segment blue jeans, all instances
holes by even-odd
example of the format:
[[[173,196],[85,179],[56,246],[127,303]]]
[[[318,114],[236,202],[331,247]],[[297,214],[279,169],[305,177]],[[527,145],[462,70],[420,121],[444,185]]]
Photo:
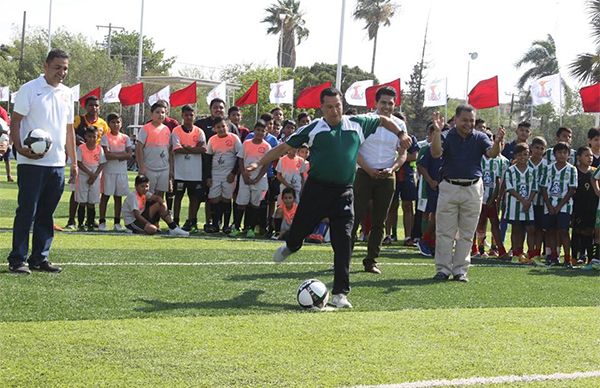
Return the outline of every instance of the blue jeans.
[[[21,164],[17,166],[18,180],[18,205],[13,226],[13,235],[12,250],[8,257],[9,265],[14,266],[24,263],[27,257],[29,245],[29,232],[33,222],[33,236],[32,251],[28,261],[30,265],[38,265],[47,260],[54,235],[53,224],[53,214],[61,198],[64,187],[64,167],[50,167]]]

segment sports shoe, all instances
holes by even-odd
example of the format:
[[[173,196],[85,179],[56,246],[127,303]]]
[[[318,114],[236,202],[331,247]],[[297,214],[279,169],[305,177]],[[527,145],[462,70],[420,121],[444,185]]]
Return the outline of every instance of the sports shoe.
[[[197,234],[199,233],[199,229],[198,229],[197,225],[192,225],[190,228],[189,233],[192,234]]]
[[[172,236],[187,237],[189,236],[189,232],[187,232],[183,230],[178,226],[173,229],[171,229],[168,231],[168,235]]]
[[[286,244],[284,244],[278,248],[273,255],[273,261],[278,262],[282,262],[288,258],[293,252],[288,248]]]
[[[229,234],[230,237],[238,237],[240,233],[239,229],[238,229],[234,227]]]
[[[256,235],[254,230],[252,229],[250,229],[246,231],[246,237],[249,238],[255,238]]]
[[[344,294],[334,294],[332,299],[330,302],[330,304],[337,308],[352,308],[352,304],[348,301],[347,296]]]
[[[495,249],[490,249],[488,252],[488,256],[493,257],[497,257],[499,256],[499,252]]]
[[[84,225],[79,225],[77,228],[78,231],[86,231],[86,226]]]
[[[453,281],[463,282],[465,283],[469,281],[469,280],[466,274],[458,274],[453,276]]]
[[[192,226],[190,221],[188,220],[187,219],[181,228],[181,229],[187,232],[190,232],[191,230],[191,226]]]
[[[432,257],[432,253],[431,249],[427,243],[426,243],[422,240],[420,240],[417,244],[417,246],[419,250],[422,255],[428,257]]]
[[[69,223],[63,228],[67,230],[71,230],[73,231],[77,229],[76,225],[73,223]]]
[[[504,254],[497,257],[497,259],[506,262],[512,262],[513,257],[512,257],[508,252]]]
[[[391,245],[392,243],[391,235],[390,237],[389,235],[385,237],[382,242],[382,245]]]
[[[31,270],[29,268],[26,263],[20,263],[20,264],[13,266],[9,266],[9,271],[12,273],[23,275],[27,275],[31,274]]]
[[[404,240],[403,245],[406,247],[416,247],[416,245],[415,241],[411,238],[409,237]]]
[[[230,234],[232,230],[231,226],[225,226],[227,227],[223,227],[222,232],[225,234]]]
[[[381,270],[378,267],[376,263],[375,263],[365,266],[364,267],[365,272],[376,274],[381,274]]]
[[[114,228],[114,231],[118,232],[122,232],[126,230],[127,229],[120,224],[115,224],[113,230]]]
[[[54,265],[50,262],[46,260],[47,261],[44,261],[38,265],[29,265],[29,269],[33,271],[47,272],[52,273],[58,273],[62,271],[63,270],[59,267]]]
[[[219,227],[214,225],[205,225],[204,230],[205,232],[210,234],[214,234],[219,232]]]
[[[106,223],[100,223],[98,227],[98,229],[100,232],[104,232],[108,230],[107,229]]]
[[[440,281],[445,281],[449,279],[449,275],[444,274],[446,273],[441,272],[437,272],[435,276],[434,275],[433,280]]]

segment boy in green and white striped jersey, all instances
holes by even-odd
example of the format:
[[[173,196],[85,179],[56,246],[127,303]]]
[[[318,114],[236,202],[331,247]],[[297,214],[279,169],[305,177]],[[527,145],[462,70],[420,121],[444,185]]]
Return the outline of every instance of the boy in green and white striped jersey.
[[[576,151],[570,148],[572,141],[572,129],[565,127],[559,127],[556,133],[556,143],[562,142],[567,144],[569,148],[569,152],[567,161],[569,164],[576,165]],[[555,162],[556,160],[553,152],[553,148],[548,148],[545,154],[545,158],[548,165]]]
[[[509,168],[505,176],[505,180],[506,190],[508,195],[506,203],[505,215],[507,220],[512,226],[511,240],[513,256],[521,263],[526,264],[531,264],[535,256],[534,247],[534,217],[533,200],[538,190],[538,179],[535,170],[528,165],[529,159],[529,146],[525,143],[518,143],[514,148],[515,164]],[[525,233],[527,233],[527,242],[528,248],[527,257],[523,257]]]
[[[577,188],[577,171],[576,167],[566,162],[569,156],[570,147],[565,143],[559,142],[553,147],[553,151],[556,161],[548,167],[543,180],[542,194],[544,198],[545,206],[544,226],[546,232],[545,236],[547,245],[551,250],[550,256],[548,262],[549,265],[555,265],[559,263],[558,259],[559,255],[559,246],[563,247],[565,263],[571,264],[569,231],[570,220],[573,208],[573,202],[572,198]]]
[[[548,165],[544,156],[547,144],[545,139],[542,137],[536,137],[532,139],[530,147],[530,153],[529,166],[535,170],[538,181],[538,185],[541,186],[541,180],[545,178],[546,170]],[[535,238],[533,247],[535,256],[541,256],[544,239],[544,228],[543,224],[544,214],[544,200],[540,189],[534,198],[533,204],[534,212],[534,234]]]

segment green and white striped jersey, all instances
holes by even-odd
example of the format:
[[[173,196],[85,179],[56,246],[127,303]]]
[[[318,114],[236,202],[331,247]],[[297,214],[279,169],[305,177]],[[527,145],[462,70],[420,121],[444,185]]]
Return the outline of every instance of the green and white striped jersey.
[[[540,180],[545,178],[545,172],[548,166],[546,159],[542,158],[537,165],[530,159],[528,162],[529,167],[533,168],[535,170],[538,181],[538,186],[543,186],[543,182]],[[541,194],[541,188],[536,195],[533,202],[533,206],[543,206],[544,204],[543,196]]]
[[[556,162],[556,160],[553,152],[553,148],[548,148],[545,153],[544,159],[545,159],[548,165],[549,165]],[[574,166],[576,165],[576,150],[572,149],[570,149],[569,156],[566,162]]]
[[[504,157],[499,156],[495,158],[491,159],[484,155],[481,160],[482,178],[484,191],[482,202],[486,203],[496,188],[498,183],[498,179],[502,178],[508,166],[507,161],[509,160]]]
[[[592,176],[592,179],[595,180],[600,180],[600,168],[597,168],[594,172]],[[600,210],[600,200],[598,203],[597,210]]]
[[[561,169],[557,169],[556,164],[553,163],[546,168],[545,177],[541,180],[543,187],[547,189],[548,196],[551,202],[552,206],[557,206],[562,199],[566,196],[570,188],[577,188],[578,182],[576,167],[568,163]],[[563,213],[572,214],[573,200],[571,197],[568,202],[561,208],[560,212]],[[544,213],[549,214],[547,206],[545,207]]]
[[[516,165],[512,165],[508,170],[505,176],[505,182],[507,194],[508,195],[506,207],[505,216],[508,220],[523,221],[533,221],[534,217],[533,202],[526,213],[523,209],[523,204],[513,195],[508,191],[514,190],[524,198],[527,199],[534,192],[538,192],[538,179],[535,170],[529,166],[522,172]]]

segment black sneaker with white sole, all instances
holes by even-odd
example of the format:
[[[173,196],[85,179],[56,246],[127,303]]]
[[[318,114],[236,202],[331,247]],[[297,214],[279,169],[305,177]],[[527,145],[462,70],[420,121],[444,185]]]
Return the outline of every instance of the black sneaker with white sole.
[[[27,275],[31,274],[31,271],[29,267],[25,263],[21,263],[19,264],[13,265],[9,265],[9,272],[16,274],[23,275]]]
[[[30,264],[28,269],[35,271],[53,273],[60,273],[63,269],[59,267],[52,264],[52,263],[48,261],[44,261],[37,265],[34,265]]]

